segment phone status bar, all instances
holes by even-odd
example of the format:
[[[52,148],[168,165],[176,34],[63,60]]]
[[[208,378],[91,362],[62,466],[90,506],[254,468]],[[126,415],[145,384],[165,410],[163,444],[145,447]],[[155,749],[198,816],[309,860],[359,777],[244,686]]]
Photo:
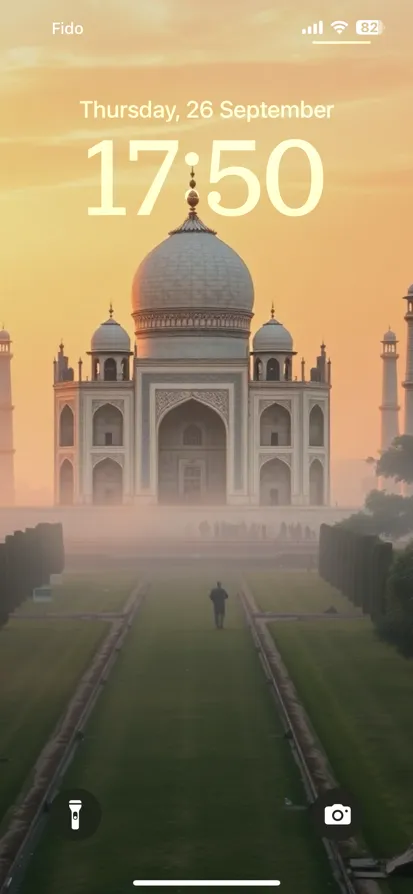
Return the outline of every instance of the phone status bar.
[[[330,23],[325,24],[323,20],[309,24],[308,26],[302,28],[301,32],[303,36],[310,36],[312,44],[323,45],[362,45],[371,44],[373,38],[381,35],[384,30],[384,23],[380,20],[366,19],[361,19],[352,24],[344,20],[336,20]]]

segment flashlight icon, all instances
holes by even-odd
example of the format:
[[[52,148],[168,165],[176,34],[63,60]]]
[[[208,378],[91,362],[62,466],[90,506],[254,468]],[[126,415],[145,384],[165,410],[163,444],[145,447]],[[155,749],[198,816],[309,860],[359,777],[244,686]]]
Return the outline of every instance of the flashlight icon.
[[[68,804],[71,815],[71,830],[79,830],[80,816],[80,811],[82,807],[82,800],[70,800]]]

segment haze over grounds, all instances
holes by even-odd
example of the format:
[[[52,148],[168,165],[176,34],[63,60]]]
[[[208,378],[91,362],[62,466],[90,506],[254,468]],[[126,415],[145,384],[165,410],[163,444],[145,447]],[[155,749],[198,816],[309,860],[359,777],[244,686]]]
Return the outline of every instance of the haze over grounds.
[[[198,213],[245,259],[254,280],[256,296],[253,332],[268,318],[272,300],[278,317],[294,335],[297,368],[303,354],[309,368],[323,338],[332,359],[332,446],[333,498],[345,503],[348,487],[343,464],[376,452],[379,443],[380,339],[390,322],[401,340],[401,374],[404,366],[404,306],[401,299],[413,277],[411,246],[411,211],[413,187],[410,152],[413,75],[410,32],[413,12],[405,3],[363,2],[320,3],[310,16],[305,0],[293,4],[243,0],[197,6],[187,0],[117,0],[39,1],[35,6],[25,0],[3,11],[0,38],[1,87],[0,192],[2,218],[0,319],[11,332],[14,344],[13,391],[18,499],[48,499],[51,494],[53,443],[52,360],[62,336],[73,366],[82,355],[87,376],[89,339],[113,300],[116,317],[131,333],[130,286],[135,269],[145,255],[184,219],[188,170],[183,158],[188,151],[198,152],[197,181],[201,199]],[[265,192],[265,169],[270,152],[281,140],[294,137],[309,140],[322,156],[325,176],[324,194],[316,211],[302,218],[287,218],[275,211]],[[228,155],[224,163],[246,165],[260,177],[261,200],[253,213],[237,218],[218,217],[208,207],[210,157],[213,139],[255,139],[255,153]],[[185,120],[184,111],[190,99],[243,103],[286,103],[335,104],[331,120],[219,120]],[[383,19],[386,31],[369,46],[315,47],[300,33],[312,18],[353,23],[360,15]],[[182,112],[178,125],[152,121],[84,121],[78,101],[90,98],[105,103],[176,103]],[[135,215],[159,166],[159,154],[149,153],[137,163],[128,162],[128,139],[179,139],[179,152],[150,217]],[[104,139],[115,140],[116,203],[127,207],[126,217],[87,217],[87,207],[99,203],[99,162],[87,157],[87,149]],[[300,153],[291,153],[280,168],[283,199],[295,206],[305,201],[308,189],[307,163]],[[220,185],[223,204],[235,206],[245,200],[245,190],[229,178]],[[52,21],[81,22],[82,36],[52,36]]]
[[[18,883],[20,891],[100,892],[103,887],[125,890],[133,878],[280,878],[286,894],[314,894],[336,890],[316,828],[304,806],[306,798],[282,719],[273,700],[236,593],[240,586],[251,593],[259,610],[270,613],[267,626],[296,687],[295,704],[301,701],[338,780],[357,799],[363,820],[356,852],[390,857],[404,850],[412,840],[413,814],[409,786],[412,722],[410,710],[413,683],[409,662],[377,637],[369,618],[315,572],[284,570],[250,557],[239,562],[241,580],[228,559],[126,560],[122,571],[109,555],[97,570],[96,559],[87,558],[82,572],[66,572],[49,605],[26,603],[2,632],[4,647],[0,666],[8,669],[0,696],[2,715],[9,719],[0,736],[1,754],[10,761],[11,772],[0,777],[3,832],[19,790],[27,788],[31,768],[52,737],[58,713],[63,721],[69,698],[81,699],[81,677],[90,662],[130,601],[128,593],[140,579],[152,581],[89,719],[60,787],[63,792],[84,787],[99,799],[103,816],[97,833],[80,844],[60,839],[51,812],[22,861],[28,874]],[[220,576],[229,592],[224,632],[215,631],[208,593],[211,581]],[[385,883],[382,894],[409,894],[412,878],[395,878]],[[287,608],[297,620],[285,621]],[[51,661],[58,673],[50,674]]]

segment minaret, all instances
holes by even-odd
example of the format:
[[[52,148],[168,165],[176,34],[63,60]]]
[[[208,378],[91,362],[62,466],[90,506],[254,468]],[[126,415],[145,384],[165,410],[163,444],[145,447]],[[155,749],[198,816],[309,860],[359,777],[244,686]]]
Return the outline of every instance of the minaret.
[[[399,434],[399,416],[397,363],[399,356],[397,352],[397,339],[395,333],[390,329],[383,335],[381,359],[383,363],[382,370],[382,402],[380,407],[381,419],[381,429],[380,452],[386,451],[390,446],[393,441]]]
[[[413,284],[409,286],[406,296],[404,298],[407,302],[407,310],[404,318],[407,324],[407,339],[406,362],[406,372],[405,381],[402,383],[405,390],[405,408],[404,433],[408,435],[413,435]]]
[[[13,423],[12,418],[13,410],[11,392],[11,362],[12,356],[10,335],[3,327],[0,331],[0,506],[10,506],[14,504],[15,493],[14,482]]]

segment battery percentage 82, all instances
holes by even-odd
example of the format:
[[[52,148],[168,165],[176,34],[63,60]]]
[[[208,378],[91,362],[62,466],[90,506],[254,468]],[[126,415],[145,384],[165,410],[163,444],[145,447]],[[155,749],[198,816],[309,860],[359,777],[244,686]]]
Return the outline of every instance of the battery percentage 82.
[[[378,35],[382,33],[384,29],[384,25],[382,21],[378,20],[358,20],[356,23],[356,33],[360,35]]]

